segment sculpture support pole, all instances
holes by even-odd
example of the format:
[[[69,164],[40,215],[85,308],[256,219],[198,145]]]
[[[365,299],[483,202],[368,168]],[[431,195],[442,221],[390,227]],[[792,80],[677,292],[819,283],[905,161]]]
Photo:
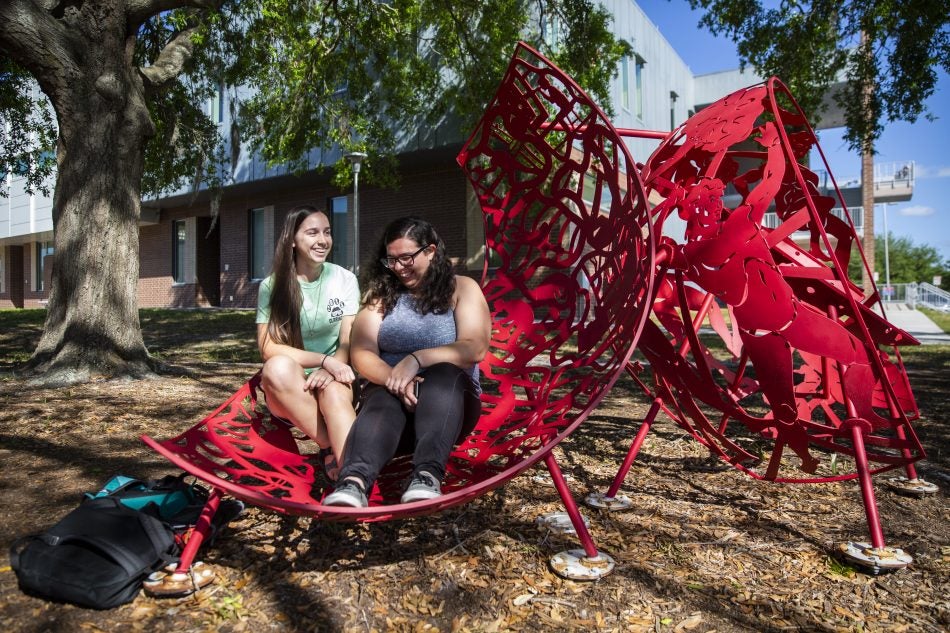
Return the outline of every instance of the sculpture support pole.
[[[662,403],[661,398],[655,398],[647,414],[644,419],[632,444],[628,451],[627,455],[606,495],[609,498],[616,497],[618,491],[638,454],[641,447],[658,413]]]
[[[873,548],[881,550],[885,547],[885,543],[871,478],[864,442],[863,429],[861,423],[854,423],[851,430],[857,470],[868,524]]]
[[[212,520],[218,509],[221,499],[221,493],[218,488],[212,487],[209,497],[193,529],[183,550],[175,574],[182,574],[187,573],[197,554],[198,549],[210,533]]]
[[[560,496],[586,554],[590,558],[596,558],[599,554],[576,504],[553,454],[550,450],[545,457],[545,463],[551,475],[554,484]]]

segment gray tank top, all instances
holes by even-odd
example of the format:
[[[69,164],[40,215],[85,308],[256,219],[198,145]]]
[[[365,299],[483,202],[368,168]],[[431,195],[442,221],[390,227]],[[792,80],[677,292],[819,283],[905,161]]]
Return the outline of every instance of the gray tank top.
[[[388,365],[394,366],[410,353],[418,350],[453,343],[457,338],[454,316],[454,310],[450,309],[444,314],[419,314],[416,310],[415,299],[405,292],[399,296],[396,304],[392,311],[384,317],[379,329],[377,343],[381,357]],[[466,370],[480,394],[478,364]]]

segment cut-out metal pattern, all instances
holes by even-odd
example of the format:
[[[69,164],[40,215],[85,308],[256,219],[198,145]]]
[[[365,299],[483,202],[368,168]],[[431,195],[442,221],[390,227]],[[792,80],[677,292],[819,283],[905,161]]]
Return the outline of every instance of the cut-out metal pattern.
[[[845,208],[840,196],[821,195],[818,176],[800,163],[817,144],[816,137],[788,90],[774,78],[765,84],[738,91],[701,110],[666,138],[643,167],[642,178],[649,192],[663,199],[652,211],[656,232],[674,215],[685,221],[685,234],[680,242],[664,236],[660,246],[669,252],[668,268],[658,282],[653,310],[660,325],[649,322],[638,347],[651,365],[654,379],[650,391],[661,400],[663,409],[679,424],[721,457],[753,476],[770,480],[815,482],[854,478],[858,472],[835,472],[842,464],[821,463],[816,449],[855,457],[853,427],[861,427],[867,458],[876,464],[874,472],[905,465],[925,456],[909,422],[919,415],[896,345],[916,342],[878,314],[879,298],[876,292],[867,297],[847,276],[847,266],[857,237],[849,217],[831,214],[834,207]],[[774,211],[778,221],[766,221],[766,211]],[[792,239],[805,235],[804,246]]]
[[[396,503],[409,470],[409,456],[398,457],[384,471],[366,509],[323,506],[320,464],[298,454],[295,440],[286,425],[272,421],[259,400],[257,376],[213,414],[179,436],[163,442],[142,439],[177,465],[235,497],[276,510],[334,519],[378,520],[429,513],[464,502],[510,479],[544,458],[547,462],[551,450],[581,423],[624,370],[650,309],[653,245],[644,193],[634,163],[604,115],[569,78],[529,48],[520,45],[496,96],[457,159],[473,184],[485,214],[486,266],[482,285],[492,313],[493,336],[489,353],[482,364],[483,412],[477,427],[452,453],[443,487],[444,497],[404,506]],[[588,536],[581,535],[587,549],[593,551]]]

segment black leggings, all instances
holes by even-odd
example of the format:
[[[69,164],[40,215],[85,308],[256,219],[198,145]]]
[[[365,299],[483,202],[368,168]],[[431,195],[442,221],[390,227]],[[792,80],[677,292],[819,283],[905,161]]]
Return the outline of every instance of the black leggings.
[[[344,462],[339,477],[340,482],[351,475],[360,478],[368,491],[384,466],[398,453],[413,453],[413,474],[426,470],[440,479],[444,476],[446,464],[455,443],[473,429],[478,420],[481,408],[479,396],[471,379],[465,371],[450,363],[438,363],[419,373],[424,380],[420,386],[416,412],[407,411],[401,400],[389,392],[384,386],[370,383],[364,387],[361,396],[359,413],[347,439]]]

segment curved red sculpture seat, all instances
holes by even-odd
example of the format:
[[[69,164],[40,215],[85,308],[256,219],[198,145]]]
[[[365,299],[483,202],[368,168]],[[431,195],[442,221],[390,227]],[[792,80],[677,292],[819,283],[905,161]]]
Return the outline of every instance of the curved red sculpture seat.
[[[483,412],[476,429],[453,451],[440,499],[401,505],[396,502],[410,467],[407,457],[397,458],[381,476],[367,509],[322,506],[325,491],[318,461],[299,453],[297,442],[285,424],[270,418],[259,392],[256,376],[215,412],[179,436],[160,442],[144,436],[145,442],[182,469],[210,483],[215,490],[273,510],[333,520],[377,521],[435,512],[471,500],[544,460],[564,501],[588,558],[599,556],[555,462],[551,449],[581,424],[623,372],[649,313],[653,269],[653,243],[643,189],[633,161],[606,117],[569,78],[530,48],[520,45],[501,85],[457,160],[473,184],[485,214],[486,264],[482,285],[491,309],[494,328],[491,350],[483,363]],[[201,540],[183,555],[181,570],[187,569]],[[203,519],[209,521],[220,495],[215,495]]]
[[[652,309],[656,319],[647,324],[638,346],[652,369],[652,385],[640,382],[655,403],[607,497],[613,497],[656,413],[661,409],[720,458],[755,478],[784,482],[822,482],[860,478],[875,549],[884,547],[870,480],[870,473],[910,466],[925,454],[909,423],[919,415],[897,347],[917,341],[882,317],[877,290],[867,295],[847,277],[852,247],[861,245],[836,185],[834,196],[821,193],[818,175],[800,163],[818,143],[816,136],[788,89],[775,79],[738,91],[703,109],[667,136],[643,167],[642,176],[647,190],[663,200],[651,211],[656,234],[675,217],[686,223],[682,239],[662,238],[659,248],[670,254],[659,277]],[[843,472],[818,458],[835,454],[853,457],[854,469]],[[834,206],[844,210],[840,217],[831,213]]]

